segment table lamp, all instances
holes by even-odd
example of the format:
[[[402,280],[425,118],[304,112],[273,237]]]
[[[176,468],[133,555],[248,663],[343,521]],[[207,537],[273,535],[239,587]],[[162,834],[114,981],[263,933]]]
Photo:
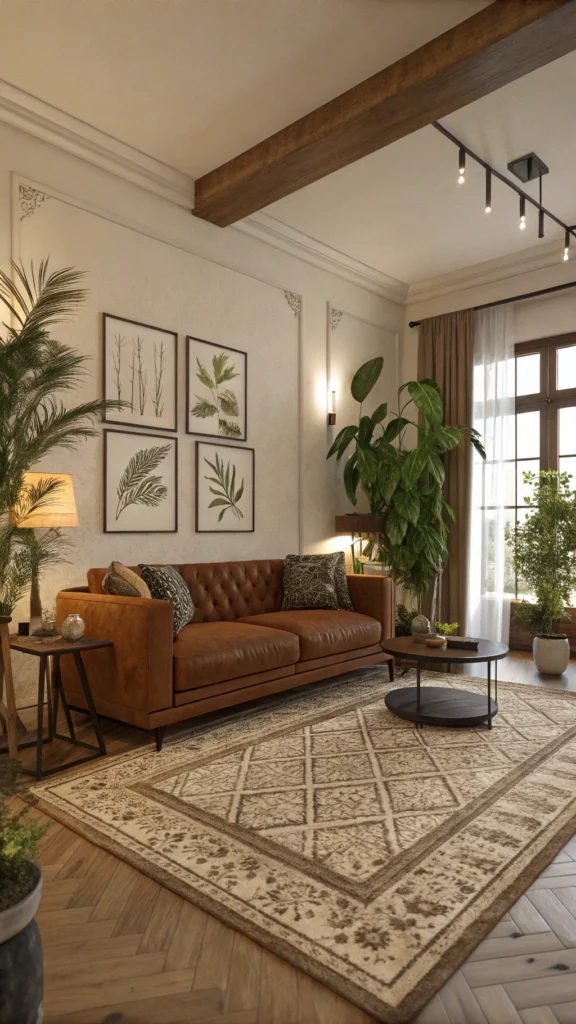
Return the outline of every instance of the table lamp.
[[[47,498],[42,507],[28,516],[18,524],[19,528],[38,529],[49,529],[78,527],[79,524],[71,474],[42,472],[24,472],[23,477],[23,484],[26,489],[39,484],[41,480],[57,480],[59,485]],[[38,575],[36,572],[32,578],[30,596],[30,633],[34,632],[33,625],[39,629],[42,624],[42,608],[40,596]]]

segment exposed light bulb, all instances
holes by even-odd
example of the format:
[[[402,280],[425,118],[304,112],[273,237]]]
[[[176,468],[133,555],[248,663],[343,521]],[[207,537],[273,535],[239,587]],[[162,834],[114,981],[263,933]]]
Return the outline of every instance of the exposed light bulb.
[[[569,248],[565,246],[563,258],[564,261],[568,261],[570,257],[569,256]]]
[[[485,213],[489,214],[491,212],[492,208],[490,205],[487,205],[485,208]]]
[[[461,169],[458,179],[458,184],[462,184],[465,183],[465,175],[463,171]]]
[[[519,226],[520,230],[525,230],[526,226],[526,200],[524,196],[520,196],[520,209],[519,211],[520,215],[519,222]]]
[[[526,218],[527,217],[523,216],[520,219],[519,226],[520,230],[524,230],[526,227]]]
[[[568,261],[570,257],[570,232],[567,230],[565,234],[565,244],[563,258],[564,261]]]
[[[462,146],[459,150],[459,171],[458,184],[464,184],[465,182],[466,154],[465,150]]]

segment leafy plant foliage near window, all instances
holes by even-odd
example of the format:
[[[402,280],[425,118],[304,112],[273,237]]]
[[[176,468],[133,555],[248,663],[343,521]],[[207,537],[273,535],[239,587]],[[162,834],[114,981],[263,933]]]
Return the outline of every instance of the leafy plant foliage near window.
[[[485,453],[477,431],[465,425],[449,426],[444,424],[444,407],[438,384],[433,380],[409,381],[398,389],[398,412],[389,416],[387,403],[380,404],[371,415],[363,415],[362,407],[380,376],[384,365],[383,357],[377,357],[362,365],[352,379],[351,394],[360,407],[358,424],[344,427],[335,439],[327,455],[340,461],[353,444],[353,451],[347,460],[344,471],[344,484],[349,501],[356,507],[359,488],[367,495],[371,514],[387,513],[385,532],[369,545],[365,552],[388,566],[395,581],[421,599],[433,583],[439,561],[445,563],[448,556],[449,525],[456,515],[441,491],[446,477],[442,456],[455,448],[464,440],[470,441],[484,459]],[[410,446],[406,434],[411,428],[416,442]]]
[[[535,595],[536,603],[522,602],[515,610],[515,616],[526,620],[534,634],[554,635],[561,621],[566,619],[566,607],[570,605],[576,588],[576,492],[571,489],[569,474],[555,471],[543,471],[538,475],[530,472],[524,473],[524,482],[532,488],[532,493],[524,498],[527,506],[532,507],[525,521],[506,531],[507,539],[510,546],[515,572],[528,592]]]
[[[24,473],[58,447],[75,448],[81,441],[95,433],[93,420],[105,407],[119,408],[118,402],[89,401],[73,406],[68,406],[60,396],[77,388],[84,377],[86,358],[52,336],[52,327],[70,319],[84,300],[86,292],[80,287],[84,274],[70,268],[49,272],[48,260],[44,260],[36,267],[32,264],[28,273],[22,265],[12,263],[14,279],[0,270],[0,301],[11,315],[14,326],[5,326],[5,337],[0,339],[0,614],[9,615],[30,586],[35,566],[43,566],[56,558],[54,531],[47,540],[18,527],[28,516],[49,504],[58,482],[48,475],[34,487],[23,488]]]
[[[157,507],[166,499],[168,492],[167,488],[162,482],[162,476],[153,475],[153,470],[157,468],[171,449],[171,445],[164,445],[138,450],[130,459],[118,483],[117,492],[118,501],[116,509],[116,521],[125,509],[132,505],[144,505],[150,507]]]
[[[242,428],[229,417],[239,417],[239,406],[238,399],[234,391],[229,388],[221,388],[224,384],[239,376],[234,364],[229,364],[229,356],[222,352],[213,356],[211,374],[198,357],[196,357],[197,369],[196,378],[210,391],[210,398],[195,395],[197,402],[191,410],[191,416],[205,419],[218,415],[218,435],[233,437],[242,437]]]

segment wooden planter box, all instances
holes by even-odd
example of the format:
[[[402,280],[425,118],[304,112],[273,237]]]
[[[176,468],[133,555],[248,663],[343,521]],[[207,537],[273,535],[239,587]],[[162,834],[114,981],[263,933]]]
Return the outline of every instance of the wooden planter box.
[[[510,632],[509,643],[510,648],[514,650],[532,650],[533,635],[530,631],[526,622],[522,620],[515,619],[514,614],[515,607],[522,602],[514,600],[511,603]],[[576,608],[572,608],[566,613],[570,615],[571,621],[563,622],[559,627],[559,631],[564,633],[568,636],[571,654],[576,656]]]
[[[384,532],[386,521],[386,514],[358,513],[360,514],[353,514],[337,515],[335,518],[335,532],[348,534],[357,533],[377,534]]]

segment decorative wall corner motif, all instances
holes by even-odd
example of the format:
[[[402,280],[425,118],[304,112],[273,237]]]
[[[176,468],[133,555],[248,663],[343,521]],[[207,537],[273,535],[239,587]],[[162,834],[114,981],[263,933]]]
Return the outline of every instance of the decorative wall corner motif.
[[[300,319],[302,303],[302,297],[300,294],[289,291],[285,291],[285,298],[293,311],[296,318]]]
[[[50,196],[33,187],[19,184],[19,196],[22,213],[20,219],[23,220],[33,215],[39,205],[45,202]]]
[[[331,324],[331,328],[333,332],[338,326],[343,315],[343,311],[336,309],[331,307],[330,312]]]

